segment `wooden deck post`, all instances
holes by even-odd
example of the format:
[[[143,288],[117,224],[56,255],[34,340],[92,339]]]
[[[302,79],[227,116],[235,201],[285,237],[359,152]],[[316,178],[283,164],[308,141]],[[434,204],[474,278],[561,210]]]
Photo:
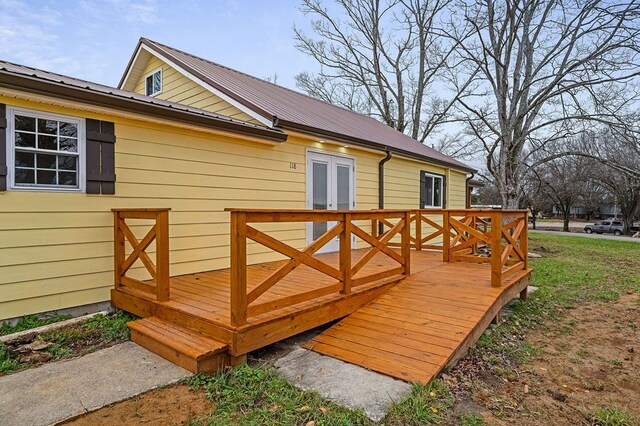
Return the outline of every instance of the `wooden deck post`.
[[[416,222],[415,228],[416,248],[417,252],[422,250],[422,214],[421,210],[416,210],[415,213],[415,224]]]
[[[476,216],[472,216],[472,228],[475,230],[479,230],[478,228],[479,218]],[[475,256],[477,255],[478,245],[477,243],[474,243],[471,248],[472,248],[472,255]]]
[[[168,209],[157,213],[155,226],[156,230],[156,296],[159,301],[168,301],[170,296],[170,280],[169,241],[169,230]]]
[[[528,213],[524,213],[524,226],[521,235],[521,248],[524,255],[524,270],[528,269]]]
[[[443,231],[442,235],[443,249],[443,262],[450,262],[450,229],[449,216],[450,212],[446,210],[443,210]]]
[[[247,278],[246,274],[247,260],[246,237],[246,213],[242,212],[231,212],[230,249],[231,254],[230,273],[230,318],[232,326],[241,326],[246,324],[247,318]]]
[[[122,266],[125,260],[125,237],[120,227],[120,223],[121,219],[119,211],[113,211],[114,219],[114,285],[116,290],[121,286]]]
[[[491,285],[494,287],[500,287],[502,283],[502,246],[501,242],[502,238],[501,236],[502,228],[502,217],[500,213],[494,212],[491,215]]]
[[[404,214],[404,217],[400,220],[404,220],[404,226],[401,232],[401,254],[404,260],[403,273],[408,276],[411,272],[411,262],[410,239],[411,231],[410,227],[411,211],[407,210]]]
[[[351,243],[352,225],[351,221],[352,219],[350,213],[344,213],[343,218],[344,228],[340,236],[340,268],[343,278],[343,286],[341,292],[344,294],[350,294],[351,292],[352,279],[351,272],[351,249],[352,251]]]

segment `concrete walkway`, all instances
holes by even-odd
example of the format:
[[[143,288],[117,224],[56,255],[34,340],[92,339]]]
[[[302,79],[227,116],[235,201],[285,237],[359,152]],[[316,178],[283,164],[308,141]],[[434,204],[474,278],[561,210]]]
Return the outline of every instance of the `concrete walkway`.
[[[381,420],[392,403],[402,401],[411,392],[411,385],[402,381],[374,372],[353,364],[348,363],[301,348],[297,348],[287,355],[276,361],[274,365],[278,371],[294,385],[304,390],[311,390],[341,405],[354,409],[363,409],[368,417],[375,421]]]
[[[571,237],[579,237],[595,239],[599,239],[621,241],[640,243],[640,238],[634,238],[626,236],[616,236],[608,234],[598,234],[576,233],[572,232],[570,233],[558,231],[551,231],[535,230],[529,229],[529,233],[536,233],[554,235],[564,236]]]
[[[31,425],[35,426],[50,425],[134,396],[149,390],[174,383],[192,374],[131,342],[127,342],[71,360],[51,363],[35,368],[0,377],[0,426]]]

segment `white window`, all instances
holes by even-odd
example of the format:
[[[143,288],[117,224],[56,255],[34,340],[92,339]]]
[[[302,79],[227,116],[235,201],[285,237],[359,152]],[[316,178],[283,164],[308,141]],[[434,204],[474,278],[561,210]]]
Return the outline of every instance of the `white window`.
[[[421,182],[420,193],[420,208],[444,208],[444,176],[428,173],[424,171],[421,171],[420,182]]]
[[[162,92],[162,69],[160,68],[147,75],[145,78],[145,92],[147,96],[154,96]]]
[[[8,120],[8,166],[10,187],[14,189],[46,189],[72,191],[81,191],[84,186],[83,177],[84,155],[84,120],[76,118],[17,109],[9,109]]]

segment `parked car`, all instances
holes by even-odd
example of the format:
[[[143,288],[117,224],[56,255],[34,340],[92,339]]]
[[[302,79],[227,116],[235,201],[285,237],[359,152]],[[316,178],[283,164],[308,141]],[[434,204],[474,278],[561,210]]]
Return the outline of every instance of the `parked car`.
[[[619,236],[623,234],[624,226],[622,221],[614,219],[608,219],[596,223],[592,225],[587,225],[584,227],[584,231],[589,234],[594,233],[600,234],[605,233],[612,233]],[[640,231],[640,227],[633,227],[632,225],[631,230],[632,233]]]

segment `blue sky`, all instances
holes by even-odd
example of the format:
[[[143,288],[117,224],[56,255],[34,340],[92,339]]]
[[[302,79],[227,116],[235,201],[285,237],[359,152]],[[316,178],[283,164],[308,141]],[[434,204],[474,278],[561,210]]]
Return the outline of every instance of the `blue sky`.
[[[209,1],[123,0],[90,1],[86,0],[41,1],[0,0],[0,59],[114,86],[119,80],[140,36],[151,39],[262,78],[278,75],[278,84],[295,88],[294,76],[301,71],[315,71],[318,67],[314,61],[295,48],[292,27],[294,23],[304,29],[309,27],[309,19],[300,12],[298,0],[213,0]]]

